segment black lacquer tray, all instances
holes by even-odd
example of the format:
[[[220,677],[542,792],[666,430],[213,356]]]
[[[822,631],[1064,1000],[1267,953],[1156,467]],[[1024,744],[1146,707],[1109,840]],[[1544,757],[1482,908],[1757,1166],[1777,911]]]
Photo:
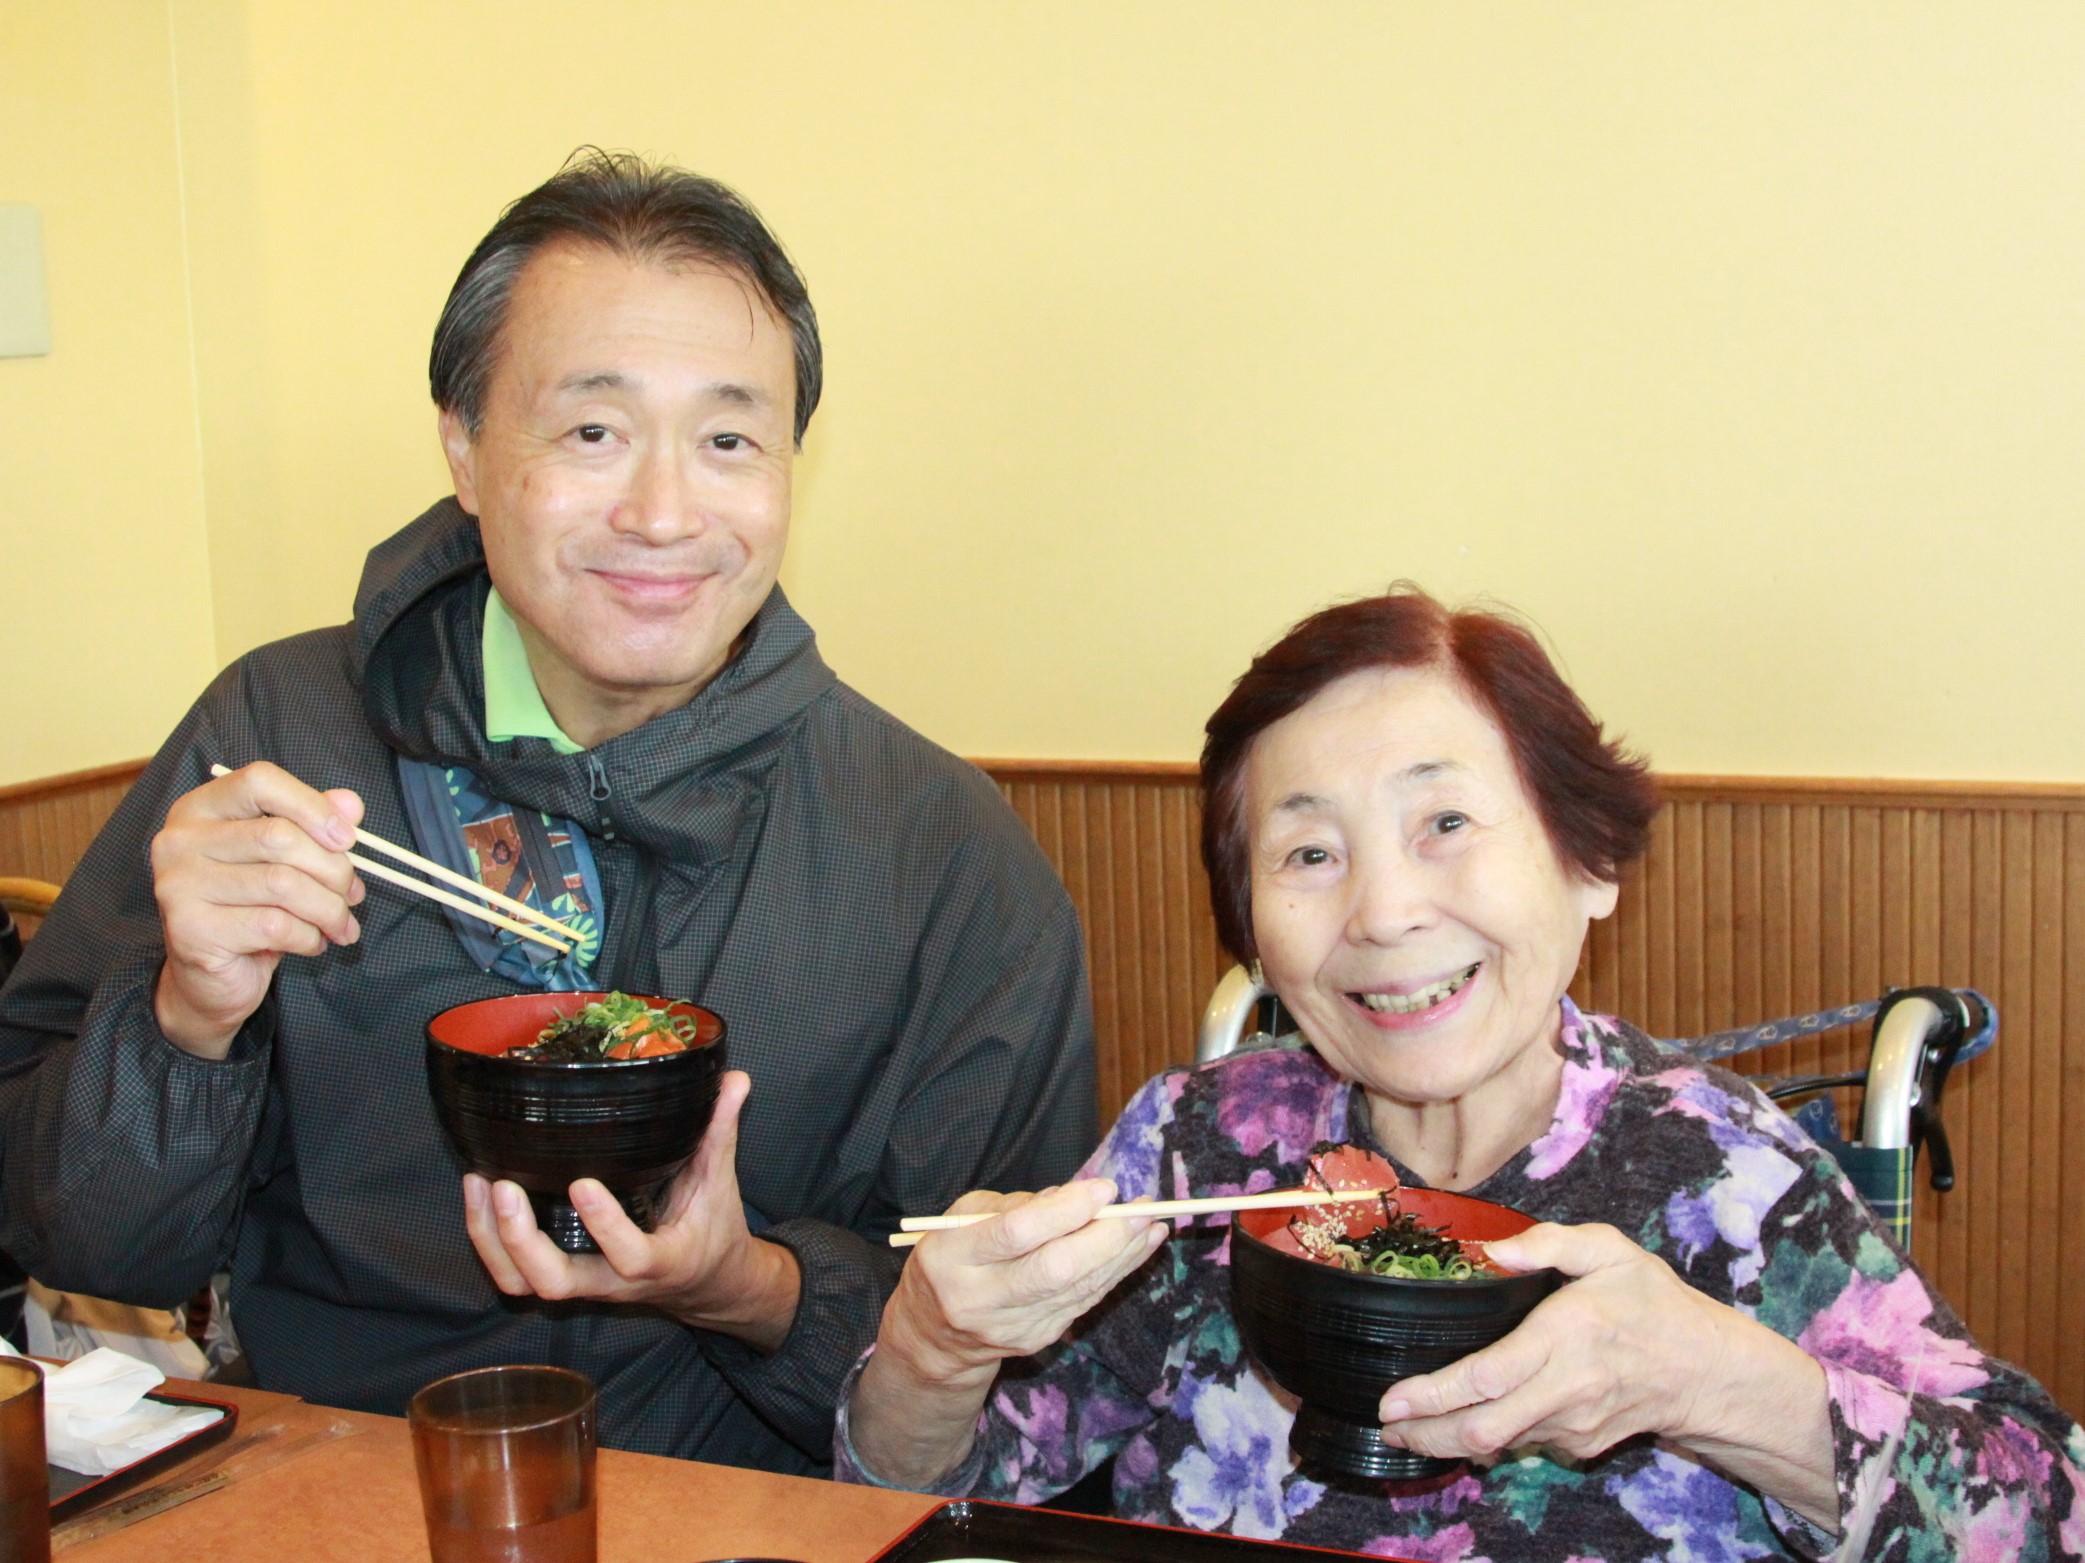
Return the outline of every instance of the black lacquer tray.
[[[958,1559],[988,1559],[1016,1563],[1218,1563],[1244,1563],[1248,1560],[1354,1557],[1358,1554],[974,1500],[958,1500],[939,1507],[877,1557],[873,1563],[938,1563]]]
[[[52,1520],[59,1521],[117,1496],[229,1437],[236,1424],[238,1413],[235,1405],[200,1393],[171,1389],[163,1385],[142,1397],[186,1407],[205,1407],[222,1411],[218,1420],[155,1452],[109,1474],[100,1476],[73,1472],[52,1464],[48,1469]]]

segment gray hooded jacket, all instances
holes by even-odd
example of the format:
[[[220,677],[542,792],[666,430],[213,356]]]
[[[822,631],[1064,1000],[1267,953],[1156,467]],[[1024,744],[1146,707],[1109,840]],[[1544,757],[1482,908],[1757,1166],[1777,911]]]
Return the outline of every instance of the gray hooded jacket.
[[[1076,916],[1051,868],[988,780],[837,682],[778,588],[727,670],[688,705],[579,756],[558,756],[545,740],[487,741],[479,644],[487,580],[475,522],[446,500],[370,554],[352,623],[261,648],[225,670],[188,714],[90,850],[0,998],[0,1245],[48,1285],[167,1306],[229,1263],[234,1317],[261,1385],[337,1405],[398,1414],[418,1386],[451,1371],[508,1361],[568,1364],[599,1383],[603,1441],[622,1447],[803,1473],[827,1461],[839,1382],[873,1335],[898,1262],[880,1240],[902,1213],[939,1210],[964,1189],[1041,1187],[1070,1176],[1095,1138],[1091,1020]],[[498,796],[587,827],[608,902],[602,985],[693,997],[727,1018],[732,1062],[753,1075],[738,1159],[743,1196],[802,1264],[803,1298],[788,1340],[772,1357],[644,1309],[506,1299],[493,1287],[464,1234],[458,1160],[434,1120],[423,1070],[423,1022],[442,1008],[509,989],[474,966],[434,905],[372,882],[357,945],[282,962],[268,999],[220,1063],[193,1058],[159,1035],[151,997],[163,951],[147,851],[172,802],[224,765],[271,759],[315,786],[354,789],[376,834],[410,841],[392,753],[467,765]]]

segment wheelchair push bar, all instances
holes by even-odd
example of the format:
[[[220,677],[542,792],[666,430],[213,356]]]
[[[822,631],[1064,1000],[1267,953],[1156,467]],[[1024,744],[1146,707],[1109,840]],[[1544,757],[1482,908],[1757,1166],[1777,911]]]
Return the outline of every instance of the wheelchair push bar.
[[[1938,987],[1917,987],[1890,992],[1875,1018],[1862,1121],[1861,1144],[1880,1149],[1927,1147],[1931,1155],[1930,1185],[1940,1193],[1952,1189],[1956,1174],[1940,1110],[1947,1077],[1964,1045],[1984,1031],[1989,1016],[1975,994]]]

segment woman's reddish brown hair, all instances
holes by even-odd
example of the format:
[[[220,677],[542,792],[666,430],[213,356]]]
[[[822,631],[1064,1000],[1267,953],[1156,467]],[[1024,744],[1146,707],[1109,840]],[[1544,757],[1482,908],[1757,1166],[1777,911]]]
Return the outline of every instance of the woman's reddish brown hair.
[[[1415,584],[1399,581],[1386,594],[1325,609],[1298,624],[1253,662],[1209,720],[1201,762],[1203,805],[1202,846],[1219,938],[1241,963],[1255,959],[1247,833],[1243,812],[1246,762],[1258,735],[1346,675],[1378,668],[1447,668],[1496,723],[1563,867],[1594,881],[1612,882],[1645,850],[1659,801],[1646,764],[1609,739],[1526,627],[1494,611],[1450,610]]]

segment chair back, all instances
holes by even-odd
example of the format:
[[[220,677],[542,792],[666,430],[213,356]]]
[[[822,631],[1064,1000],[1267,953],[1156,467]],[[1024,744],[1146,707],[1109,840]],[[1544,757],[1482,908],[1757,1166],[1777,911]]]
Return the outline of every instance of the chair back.
[[[0,983],[4,983],[23,953],[24,931],[16,920],[17,914],[39,919],[47,914],[58,898],[60,887],[46,881],[23,877],[0,876]]]

